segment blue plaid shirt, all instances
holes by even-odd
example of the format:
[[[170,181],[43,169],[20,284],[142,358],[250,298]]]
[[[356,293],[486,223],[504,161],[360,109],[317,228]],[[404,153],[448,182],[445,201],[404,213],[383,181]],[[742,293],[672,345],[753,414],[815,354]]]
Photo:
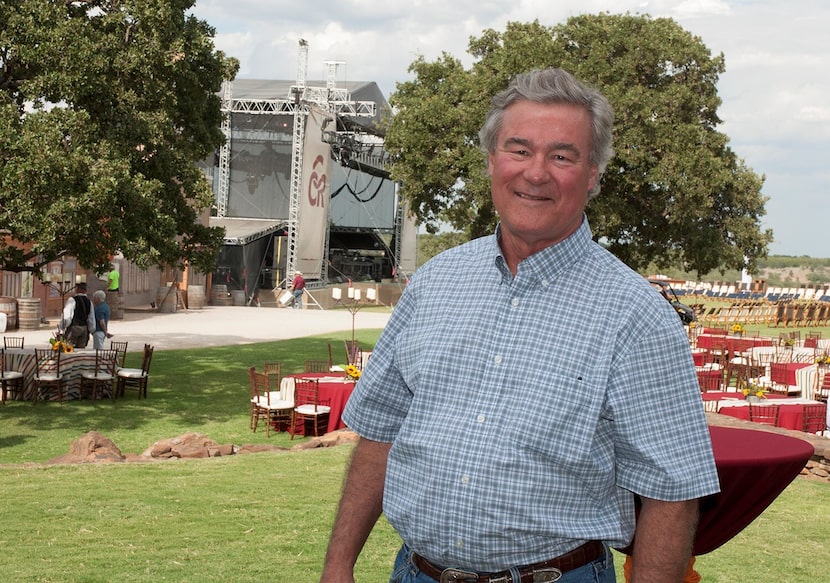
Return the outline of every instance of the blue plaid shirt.
[[[719,491],[719,485],[689,344],[676,312],[644,279],[592,241],[587,219],[571,237],[524,260],[513,278],[499,250],[496,235],[476,240],[436,256],[416,273],[395,309],[343,414],[347,425],[369,440],[391,443],[384,494],[384,513],[411,549],[438,564],[492,572],[553,557],[595,538],[621,548],[629,543],[635,527],[633,493],[666,501],[693,499]]]

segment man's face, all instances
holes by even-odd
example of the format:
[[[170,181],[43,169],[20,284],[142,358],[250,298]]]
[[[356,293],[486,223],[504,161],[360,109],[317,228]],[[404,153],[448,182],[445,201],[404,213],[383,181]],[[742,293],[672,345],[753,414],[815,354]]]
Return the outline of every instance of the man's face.
[[[504,110],[502,126],[494,150],[488,157],[488,168],[494,205],[500,216],[502,227],[502,248],[510,264],[511,258],[520,261],[526,257],[566,238],[580,226],[589,191],[593,188],[597,175],[597,167],[589,162],[591,141],[589,113],[581,107],[563,104],[542,104],[520,100]]]

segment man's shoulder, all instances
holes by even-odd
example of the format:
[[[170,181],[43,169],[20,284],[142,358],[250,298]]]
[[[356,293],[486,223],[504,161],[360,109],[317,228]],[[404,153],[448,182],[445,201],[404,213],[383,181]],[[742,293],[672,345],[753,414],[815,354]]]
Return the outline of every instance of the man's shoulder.
[[[440,266],[447,264],[459,266],[456,263],[462,256],[466,258],[479,258],[487,260],[495,259],[498,252],[498,247],[495,241],[495,236],[490,235],[471,240],[451,248],[445,250],[437,254],[424,264],[425,266],[432,264],[433,267]]]

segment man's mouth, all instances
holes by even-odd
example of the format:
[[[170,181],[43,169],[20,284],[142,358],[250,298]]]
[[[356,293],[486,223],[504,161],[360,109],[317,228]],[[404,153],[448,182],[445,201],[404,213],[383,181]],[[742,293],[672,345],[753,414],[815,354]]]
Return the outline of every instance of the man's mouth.
[[[537,196],[522,192],[515,192],[516,196],[527,200],[536,201],[549,201],[550,199],[544,196]]]

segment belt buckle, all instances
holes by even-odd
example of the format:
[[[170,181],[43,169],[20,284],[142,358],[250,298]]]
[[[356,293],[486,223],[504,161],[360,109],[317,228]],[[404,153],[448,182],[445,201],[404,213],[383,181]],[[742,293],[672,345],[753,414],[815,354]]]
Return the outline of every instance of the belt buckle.
[[[478,574],[474,572],[469,572],[453,568],[446,568],[441,573],[439,583],[474,582],[478,580]]]
[[[534,569],[532,583],[552,583],[558,581],[562,576],[562,571],[556,568],[551,567],[549,568]]]

